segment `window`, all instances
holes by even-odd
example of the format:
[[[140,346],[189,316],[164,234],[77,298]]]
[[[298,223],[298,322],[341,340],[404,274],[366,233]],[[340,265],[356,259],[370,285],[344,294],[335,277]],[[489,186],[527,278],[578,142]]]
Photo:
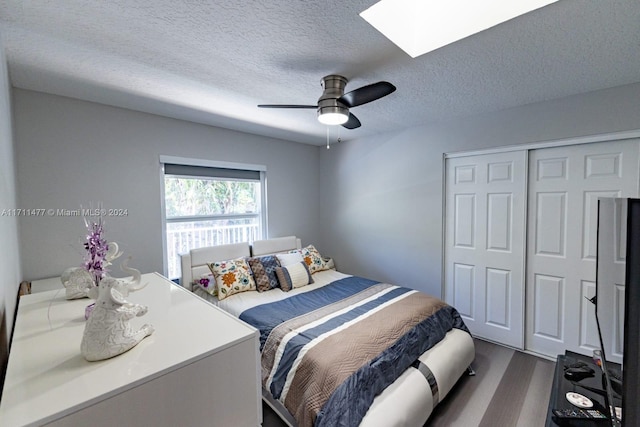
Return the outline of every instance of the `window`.
[[[229,167],[209,166],[179,164],[167,162],[164,166],[163,182],[164,186],[164,208],[167,276],[171,279],[177,278],[181,275],[180,255],[195,248],[242,242],[250,242],[261,239],[266,235],[265,200],[265,171],[254,169],[236,169],[237,165],[230,163]]]

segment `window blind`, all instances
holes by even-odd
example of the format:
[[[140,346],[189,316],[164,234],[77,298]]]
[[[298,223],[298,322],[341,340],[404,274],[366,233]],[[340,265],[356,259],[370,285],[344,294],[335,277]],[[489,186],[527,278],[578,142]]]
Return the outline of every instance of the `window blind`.
[[[165,175],[189,176],[198,177],[224,178],[231,179],[240,179],[245,180],[260,181],[260,171],[254,170],[235,169],[215,167],[200,166],[165,163],[164,166],[164,171]]]

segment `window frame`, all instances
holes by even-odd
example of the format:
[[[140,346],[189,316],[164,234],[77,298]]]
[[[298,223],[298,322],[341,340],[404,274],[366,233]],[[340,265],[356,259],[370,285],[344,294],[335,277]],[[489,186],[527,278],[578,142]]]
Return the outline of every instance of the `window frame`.
[[[255,218],[257,214],[233,214],[199,215],[187,217],[171,217],[167,218],[166,212],[165,189],[165,164],[191,166],[246,171],[259,172],[260,192],[260,211],[258,215],[262,232],[262,238],[267,238],[268,234],[267,224],[268,224],[266,165],[264,165],[229,162],[161,155],[159,157],[159,175],[161,194],[161,232],[163,256],[162,267],[164,276],[168,278],[168,271],[167,224],[169,223],[226,219],[232,219]],[[172,176],[190,178],[196,178],[199,176],[191,175],[185,175],[169,174]],[[201,175],[205,179],[216,179],[210,176]],[[236,181],[244,180],[241,178],[226,178]]]

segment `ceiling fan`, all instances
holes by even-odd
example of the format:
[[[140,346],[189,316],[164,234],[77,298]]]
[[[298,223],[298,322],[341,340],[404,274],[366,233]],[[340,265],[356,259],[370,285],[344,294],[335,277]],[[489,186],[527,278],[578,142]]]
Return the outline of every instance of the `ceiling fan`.
[[[341,125],[348,129],[354,129],[360,127],[361,123],[356,116],[349,112],[349,109],[381,98],[394,92],[396,88],[393,84],[383,81],[364,86],[344,94],[344,90],[348,81],[345,77],[337,75],[329,75],[322,78],[321,85],[324,90],[316,105],[289,105],[267,104],[257,105],[261,108],[315,109],[317,110],[318,119],[321,123],[329,125]]]

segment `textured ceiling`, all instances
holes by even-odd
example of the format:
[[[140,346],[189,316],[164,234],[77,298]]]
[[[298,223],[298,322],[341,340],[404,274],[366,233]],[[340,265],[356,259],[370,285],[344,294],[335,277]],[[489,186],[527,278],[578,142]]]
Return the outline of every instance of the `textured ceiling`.
[[[342,74],[350,80],[346,91],[383,79],[392,82],[399,90],[381,100],[351,109],[363,123],[360,129],[338,131],[343,140],[464,116],[507,108],[640,81],[640,0],[563,0],[412,60],[358,15],[376,0],[281,0],[228,2],[200,0],[112,0],[108,1],[58,0],[40,1],[0,0],[0,24],[13,86],[36,90],[269,136],[320,145],[326,142],[326,127],[318,123],[313,110],[258,110],[258,103],[314,104],[321,93],[320,79],[327,74]],[[331,128],[332,137],[337,136],[338,128]]]

